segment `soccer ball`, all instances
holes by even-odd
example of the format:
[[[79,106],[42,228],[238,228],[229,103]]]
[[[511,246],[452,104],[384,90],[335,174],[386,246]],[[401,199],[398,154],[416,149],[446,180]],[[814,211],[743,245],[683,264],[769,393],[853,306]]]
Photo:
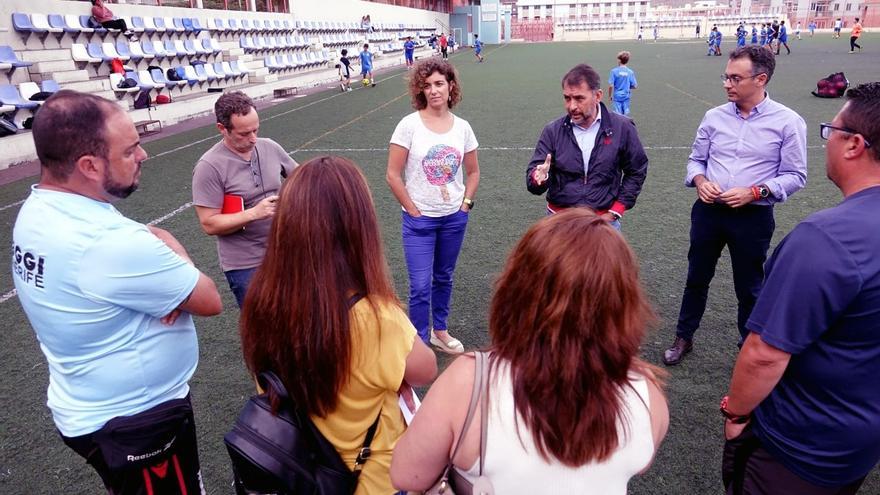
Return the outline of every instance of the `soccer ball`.
[[[366,78],[365,77],[362,81],[363,86],[365,86],[365,87],[370,85],[370,79]]]

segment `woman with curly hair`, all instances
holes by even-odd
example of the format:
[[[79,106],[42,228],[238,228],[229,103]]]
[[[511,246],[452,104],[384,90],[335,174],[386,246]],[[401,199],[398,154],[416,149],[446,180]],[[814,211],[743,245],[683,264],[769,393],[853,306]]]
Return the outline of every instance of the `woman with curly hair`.
[[[464,350],[461,342],[450,335],[447,323],[453,282],[453,275],[480,178],[477,152],[478,142],[468,122],[454,115],[450,110],[462,99],[459,77],[453,66],[444,60],[429,58],[416,64],[410,76],[409,89],[415,111],[402,119],[397,126],[390,141],[386,180],[402,208],[402,237],[409,278],[409,317],[423,340],[448,353],[460,353]]]

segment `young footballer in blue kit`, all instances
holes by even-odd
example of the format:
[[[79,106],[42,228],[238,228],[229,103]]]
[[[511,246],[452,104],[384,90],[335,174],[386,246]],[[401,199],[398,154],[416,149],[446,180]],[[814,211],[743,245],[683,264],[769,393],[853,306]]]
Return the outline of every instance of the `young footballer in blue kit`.
[[[635,73],[627,65],[631,55],[629,51],[622,51],[616,56],[619,62],[619,66],[611,70],[609,76],[609,82],[608,95],[613,104],[613,111],[618,114],[629,115],[630,111],[631,90],[637,88],[637,83]]]
[[[477,58],[479,63],[482,63],[484,60],[482,54],[481,55],[482,49],[482,43],[479,39],[477,34],[474,34],[474,53]]]
[[[376,87],[372,72],[372,55],[369,50],[369,46],[366,42],[361,53],[360,52],[361,72],[362,80],[365,81],[363,86],[369,85]]]
[[[413,59],[415,44],[412,40],[412,36],[408,36],[404,44],[405,59],[407,68],[413,66]]]

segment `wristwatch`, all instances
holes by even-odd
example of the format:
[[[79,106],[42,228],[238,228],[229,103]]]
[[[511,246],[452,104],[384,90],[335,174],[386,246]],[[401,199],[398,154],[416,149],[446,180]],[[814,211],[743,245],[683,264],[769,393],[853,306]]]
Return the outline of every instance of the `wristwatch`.
[[[765,199],[769,197],[770,195],[770,188],[763,184],[757,186],[758,188],[760,198]]]
[[[475,203],[472,199],[465,197],[462,202],[463,202],[463,204],[467,205],[469,209],[470,210],[474,208]]]
[[[608,210],[607,212],[611,214],[615,219],[615,220],[620,221],[622,217],[623,216],[619,213],[613,210]]]
[[[729,396],[724,396],[721,400],[720,406],[720,410],[722,414],[728,420],[735,424],[743,424],[749,422],[751,418],[751,413],[744,415],[737,415],[729,411],[727,407],[728,407]]]

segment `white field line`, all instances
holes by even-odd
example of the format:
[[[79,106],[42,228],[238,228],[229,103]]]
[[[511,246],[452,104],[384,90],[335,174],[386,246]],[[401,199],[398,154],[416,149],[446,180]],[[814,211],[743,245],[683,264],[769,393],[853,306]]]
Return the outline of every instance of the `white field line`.
[[[12,290],[0,296],[0,304],[1,304],[14,297],[18,294],[16,289],[12,289]]]

